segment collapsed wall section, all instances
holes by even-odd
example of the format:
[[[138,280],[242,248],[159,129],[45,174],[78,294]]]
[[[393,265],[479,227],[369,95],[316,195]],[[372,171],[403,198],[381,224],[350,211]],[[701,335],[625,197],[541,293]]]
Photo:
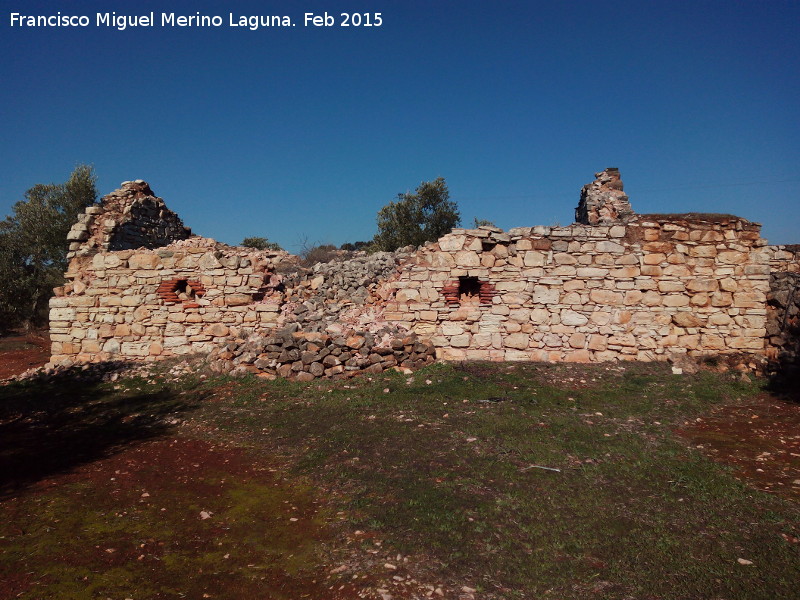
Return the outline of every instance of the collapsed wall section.
[[[486,226],[475,230],[457,230],[420,250],[396,280],[388,284],[392,296],[384,316],[432,341],[438,357],[447,360],[514,360],[559,361],[657,360],[684,353],[694,356],[730,353],[765,354],[766,296],[769,290],[770,266],[758,225],[730,215],[645,215],[618,225],[516,228],[507,233]]]

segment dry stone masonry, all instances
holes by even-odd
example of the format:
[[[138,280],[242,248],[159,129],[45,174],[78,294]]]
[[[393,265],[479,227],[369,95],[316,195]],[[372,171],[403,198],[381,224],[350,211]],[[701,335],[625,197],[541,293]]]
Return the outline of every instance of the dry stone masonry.
[[[608,168],[603,171],[595,174],[596,180],[582,188],[578,207],[576,209],[576,223],[587,225],[604,225],[618,223],[624,223],[634,216],[628,197],[624,192],[620,173],[617,168]]]
[[[541,227],[457,229],[433,243],[392,253],[358,254],[306,269],[289,253],[227,246],[192,234],[144,181],[127,182],[83,214],[72,230],[67,282],[51,301],[52,364],[64,365],[111,360],[150,360],[193,353],[205,354],[217,370],[296,378],[343,377],[389,369],[413,369],[435,360],[522,360],[551,361],[678,360],[736,353],[783,365],[798,361],[800,251],[796,247],[770,246],[759,236],[760,225],[729,214],[634,215],[617,169],[606,169],[582,189],[574,226]]]

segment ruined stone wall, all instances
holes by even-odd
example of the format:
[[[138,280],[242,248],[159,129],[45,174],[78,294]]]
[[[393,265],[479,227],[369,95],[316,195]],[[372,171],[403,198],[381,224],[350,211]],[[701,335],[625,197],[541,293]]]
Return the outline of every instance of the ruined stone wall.
[[[156,197],[146,182],[141,180],[122,182],[121,188],[102,198],[99,204],[87,207],[70,230],[67,238],[70,243],[68,258],[79,256],[87,256],[99,251],[143,248],[155,248],[166,245],[174,241],[191,237],[191,230],[184,226],[177,214],[167,208],[162,198]]]
[[[656,215],[639,217],[629,223],[610,226],[588,226],[516,228],[506,233],[496,229],[457,230],[420,250],[398,278],[388,284],[393,296],[383,316],[432,341],[439,357],[448,360],[528,360],[561,361],[662,360],[677,352],[695,356],[732,352],[765,353],[766,295],[769,290],[770,264],[757,225],[736,217],[721,215]]]
[[[229,247],[204,238],[195,237],[160,248],[98,252],[91,256],[73,258],[66,274],[68,282],[51,301],[50,321],[53,361],[57,363],[166,356],[195,352],[208,353],[216,346],[239,334],[243,327],[268,327],[278,321],[281,293],[276,290],[275,268],[290,257],[285,252],[273,252]]]
[[[797,371],[800,367],[800,246],[794,246],[771,246],[767,248],[769,254],[771,271],[770,288],[767,299],[767,354],[774,371]]]
[[[566,361],[657,360],[739,353],[796,362],[800,352],[798,325],[800,306],[800,247],[765,245],[759,225],[731,215],[633,215],[615,169],[607,169],[582,191],[580,211],[590,222],[561,227],[459,229],[419,249],[363,255],[306,268],[288,253],[231,247],[191,234],[144,181],[129,182],[87,210],[73,229],[68,280],[51,301],[52,363],[60,364],[121,359],[149,360],[191,353],[207,354],[216,368],[306,379],[373,373],[389,368],[415,368],[433,359]]]

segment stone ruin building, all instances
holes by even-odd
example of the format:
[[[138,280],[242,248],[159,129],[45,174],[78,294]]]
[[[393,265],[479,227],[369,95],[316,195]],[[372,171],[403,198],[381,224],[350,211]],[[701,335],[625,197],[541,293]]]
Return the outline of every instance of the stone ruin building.
[[[142,180],[130,182],[85,210],[71,231],[67,282],[51,300],[50,323],[53,366],[112,360],[151,360],[185,354],[204,354],[218,370],[306,380],[420,367],[434,360],[555,361],[679,360],[726,355],[746,356],[750,364],[797,364],[798,348],[800,246],[770,246],[760,235],[760,225],[735,216],[712,214],[634,214],[617,169],[606,169],[582,189],[575,224],[564,227],[536,227],[458,229],[420,248],[364,255],[303,268],[296,257],[285,252],[234,247],[192,234]]]

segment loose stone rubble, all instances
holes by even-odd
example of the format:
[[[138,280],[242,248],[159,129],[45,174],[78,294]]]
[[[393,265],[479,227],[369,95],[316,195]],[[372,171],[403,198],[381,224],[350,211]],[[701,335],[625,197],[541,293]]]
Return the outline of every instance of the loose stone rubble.
[[[143,181],[128,182],[84,213],[72,231],[67,282],[51,301],[52,365],[66,365],[112,360],[156,360],[167,356],[204,354],[216,370],[307,379],[375,373],[388,368],[413,369],[435,360],[541,360],[545,361],[684,360],[714,355],[746,354],[762,361],[797,360],[797,282],[800,260],[796,247],[768,246],[757,224],[732,215],[635,215],[631,209],[617,169],[606,169],[581,191],[576,224],[566,227],[518,227],[506,232],[494,227],[459,229],[418,249],[406,248],[395,253],[355,254],[351,258],[303,268],[298,258],[285,252],[232,247],[192,234]]]

